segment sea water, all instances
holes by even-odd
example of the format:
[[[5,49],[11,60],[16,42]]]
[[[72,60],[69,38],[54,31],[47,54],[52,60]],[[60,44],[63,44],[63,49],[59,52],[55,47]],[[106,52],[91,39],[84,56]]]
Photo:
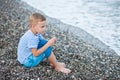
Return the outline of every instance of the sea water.
[[[120,55],[120,0],[22,0],[26,2],[28,2],[27,3],[35,8],[36,8],[42,11],[47,15],[51,17],[56,18],[67,24],[68,24],[81,28],[92,35],[100,40],[107,45],[112,49],[119,55]]]

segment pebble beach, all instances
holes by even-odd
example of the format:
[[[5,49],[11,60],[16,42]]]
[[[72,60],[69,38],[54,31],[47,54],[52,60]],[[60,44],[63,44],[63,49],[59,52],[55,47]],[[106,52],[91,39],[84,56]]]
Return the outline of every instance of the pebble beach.
[[[71,31],[70,33],[71,29],[66,29],[67,25],[63,23],[56,19],[50,17],[46,15],[42,12],[34,8],[33,8],[24,2],[20,0],[0,0],[0,80],[119,80],[120,78],[120,56],[115,53],[115,52],[108,48],[102,49],[93,45],[89,44],[85,38],[88,39],[85,37],[78,37],[78,35],[75,36]],[[44,36],[47,39],[49,39],[55,36],[56,36],[58,41],[57,42],[55,46],[53,51],[57,57],[58,61],[62,61],[66,63],[68,68],[69,68],[73,71],[69,74],[65,74],[58,72],[56,72],[54,68],[50,66],[48,62],[46,61],[45,61],[41,63],[36,67],[32,68],[26,68],[21,65],[17,60],[17,48],[18,42],[20,38],[25,32],[29,27],[29,17],[33,12],[38,12],[44,14],[47,18],[47,30]],[[81,34],[82,34],[87,33],[81,30]]]

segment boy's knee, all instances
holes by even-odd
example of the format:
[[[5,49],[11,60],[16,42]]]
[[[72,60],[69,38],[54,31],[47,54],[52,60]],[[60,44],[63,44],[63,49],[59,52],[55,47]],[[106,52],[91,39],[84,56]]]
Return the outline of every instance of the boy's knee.
[[[37,48],[38,49],[44,46],[48,41],[44,39],[40,40],[40,41]]]

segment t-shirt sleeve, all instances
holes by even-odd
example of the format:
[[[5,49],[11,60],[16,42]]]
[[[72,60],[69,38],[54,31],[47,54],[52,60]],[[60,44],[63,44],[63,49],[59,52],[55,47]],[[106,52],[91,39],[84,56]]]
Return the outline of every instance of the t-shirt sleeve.
[[[37,48],[38,44],[37,40],[35,39],[29,39],[28,42],[28,48]]]

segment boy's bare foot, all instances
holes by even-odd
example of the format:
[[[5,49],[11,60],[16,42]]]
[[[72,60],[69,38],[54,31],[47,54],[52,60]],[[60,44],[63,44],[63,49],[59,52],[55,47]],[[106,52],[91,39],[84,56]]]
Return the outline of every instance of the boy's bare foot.
[[[58,62],[59,65],[63,67],[66,67],[65,63],[61,62]],[[54,65],[50,63],[51,67],[52,66]]]
[[[59,72],[66,73],[67,74],[71,72],[71,70],[63,67],[62,66],[60,67],[56,67],[55,70]]]

